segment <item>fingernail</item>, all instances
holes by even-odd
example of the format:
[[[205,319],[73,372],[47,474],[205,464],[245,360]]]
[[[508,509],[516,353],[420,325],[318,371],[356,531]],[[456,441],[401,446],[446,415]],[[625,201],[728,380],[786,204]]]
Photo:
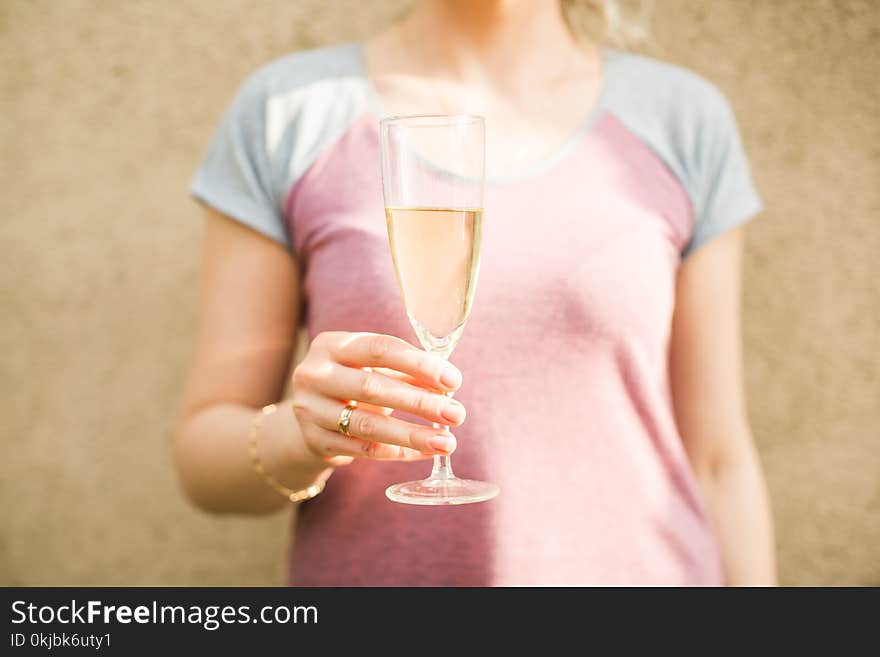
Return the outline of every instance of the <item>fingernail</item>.
[[[461,422],[465,416],[465,410],[463,405],[457,401],[451,399],[444,405],[441,415],[448,421],[455,423]]]
[[[440,377],[441,384],[450,389],[456,389],[462,384],[462,376],[456,367],[448,363],[444,367]]]
[[[451,453],[454,449],[456,445],[455,439],[447,435],[437,435],[428,439],[428,444],[433,450],[444,453]]]

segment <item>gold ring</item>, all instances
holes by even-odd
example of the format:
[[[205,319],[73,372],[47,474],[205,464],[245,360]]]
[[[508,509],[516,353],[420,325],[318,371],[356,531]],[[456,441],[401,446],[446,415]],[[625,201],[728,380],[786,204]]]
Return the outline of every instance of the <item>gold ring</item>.
[[[346,436],[350,436],[350,432],[349,430],[352,412],[356,407],[356,402],[349,402],[341,411],[337,424],[337,428],[338,432]]]

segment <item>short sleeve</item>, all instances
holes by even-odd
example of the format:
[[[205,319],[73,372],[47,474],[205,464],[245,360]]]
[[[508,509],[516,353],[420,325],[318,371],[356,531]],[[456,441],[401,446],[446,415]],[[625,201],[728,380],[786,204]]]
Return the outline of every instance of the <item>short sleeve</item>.
[[[689,169],[693,170],[692,189],[692,199],[694,207],[694,230],[690,240],[683,251],[683,258],[720,235],[748,221],[762,209],[762,203],[754,185],[735,118],[726,99],[717,90],[712,89],[698,126],[697,142],[694,155],[697,161],[690,163]]]
[[[266,145],[266,92],[264,80],[259,72],[250,76],[241,86],[214,133],[203,159],[190,185],[189,191],[196,199],[290,248],[291,242],[281,208],[281,202],[274,192],[271,162]]]

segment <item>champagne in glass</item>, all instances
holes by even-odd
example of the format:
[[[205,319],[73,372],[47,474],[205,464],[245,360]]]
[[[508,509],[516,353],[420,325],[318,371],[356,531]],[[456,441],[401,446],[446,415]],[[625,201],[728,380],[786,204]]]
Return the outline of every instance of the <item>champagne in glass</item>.
[[[461,335],[469,314],[478,276],[482,213],[479,209],[425,208],[386,208],[388,231],[395,268],[408,317],[423,348],[448,355]]]
[[[468,115],[422,115],[386,118],[380,123],[383,189],[389,238],[394,266],[408,318],[423,348],[448,359],[462,334],[471,308],[479,270],[484,174],[485,135],[483,117]],[[449,456],[435,456],[432,472],[427,479],[391,485],[385,493],[395,502],[426,505],[464,504],[489,500],[498,495],[499,489],[495,484],[457,478],[453,473]]]

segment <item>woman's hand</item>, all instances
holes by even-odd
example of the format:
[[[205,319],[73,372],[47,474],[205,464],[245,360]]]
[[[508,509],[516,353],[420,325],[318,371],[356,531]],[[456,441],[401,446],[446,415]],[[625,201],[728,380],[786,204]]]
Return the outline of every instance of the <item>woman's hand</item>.
[[[448,396],[461,385],[461,373],[448,361],[419,349],[396,337],[369,333],[327,332],[318,335],[312,342],[306,356],[293,373],[293,406],[305,444],[311,452],[333,465],[342,465],[357,457],[386,460],[413,460],[452,453],[456,446],[455,436],[444,430],[391,417],[393,410],[403,411],[442,425],[460,425],[465,417],[464,405]],[[358,403],[350,418],[349,437],[336,430],[340,414],[349,400]]]

